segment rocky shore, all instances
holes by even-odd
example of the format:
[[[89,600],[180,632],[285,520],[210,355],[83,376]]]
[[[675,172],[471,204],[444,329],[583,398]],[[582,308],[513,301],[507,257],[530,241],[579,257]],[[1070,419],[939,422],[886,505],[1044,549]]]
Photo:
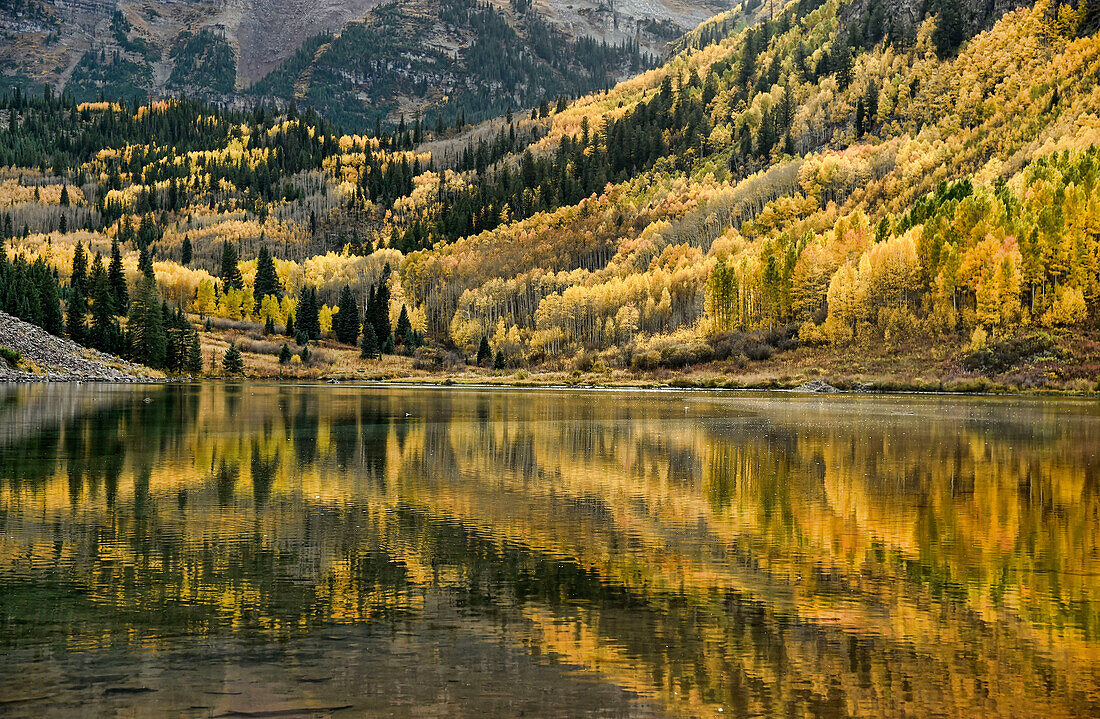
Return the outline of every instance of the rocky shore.
[[[18,358],[14,366],[9,359],[0,357],[0,382],[75,381],[126,382],[151,381],[161,379],[160,375],[149,368],[126,361],[120,358],[83,347],[69,340],[54,336],[37,327],[0,311],[0,347],[17,353]]]

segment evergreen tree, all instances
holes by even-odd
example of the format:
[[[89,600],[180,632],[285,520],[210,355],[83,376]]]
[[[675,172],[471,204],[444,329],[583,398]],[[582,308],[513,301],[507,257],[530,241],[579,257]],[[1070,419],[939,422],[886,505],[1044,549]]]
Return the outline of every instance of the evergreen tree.
[[[86,295],[88,289],[87,282],[87,257],[81,242],[78,241],[74,253],[70,283],[70,287],[74,292],[79,290],[81,293]]]
[[[147,245],[142,245],[139,251],[138,269],[142,272],[144,278],[155,281],[155,274],[153,266],[153,262],[150,250]]]
[[[487,337],[483,336],[479,345],[476,362],[480,366],[488,366],[492,359],[492,353],[488,342]]]
[[[287,364],[291,361],[292,353],[287,343],[283,343],[282,347],[279,354],[279,360],[280,364]]]
[[[286,336],[290,337],[294,337],[296,335],[295,320],[293,315],[288,313],[286,322],[285,331]]]
[[[408,315],[406,306],[402,305],[401,311],[397,322],[394,334],[398,343],[408,345],[407,338],[412,330]],[[406,349],[412,349],[410,346]]]
[[[303,287],[300,294],[295,322],[297,331],[302,334],[309,340],[316,340],[320,338],[319,307],[316,288]]]
[[[67,305],[66,324],[65,330],[71,340],[80,344],[85,342],[85,317],[87,310],[87,301],[79,285],[71,289]]]
[[[192,374],[197,374],[201,372],[203,367],[203,361],[201,351],[200,339],[197,331],[192,331],[190,344],[187,357],[186,370]]]
[[[61,335],[63,328],[63,317],[61,309],[56,277],[43,260],[39,258],[31,268],[38,297],[39,311],[39,326],[55,336]]]
[[[243,374],[244,370],[243,360],[240,349],[236,346],[235,342],[232,341],[224,356],[223,361],[223,367],[226,373],[230,375],[238,375]]]
[[[493,363],[493,368],[496,370],[503,370],[505,367],[505,360],[504,355],[502,351],[498,349],[495,355]]]
[[[155,280],[144,275],[138,283],[134,296],[131,300],[127,325],[131,342],[131,352],[134,359],[151,367],[160,368],[165,366],[167,347],[167,341],[161,304],[157,299],[155,291]]]
[[[125,314],[128,310],[129,296],[127,284],[124,273],[119,241],[116,237],[112,242],[111,259],[108,270],[109,287],[113,298],[113,303],[117,313]]]
[[[256,277],[254,283],[254,296],[257,306],[261,304],[264,296],[271,295],[281,300],[283,293],[283,287],[278,278],[273,258],[264,245],[258,254]]]
[[[359,309],[355,298],[349,286],[345,285],[340,295],[338,304],[339,310],[336,314],[333,321],[333,330],[338,341],[344,344],[355,346],[359,335]]]
[[[243,288],[243,281],[239,267],[239,259],[236,247],[227,240],[223,244],[221,263],[221,271],[220,276],[225,289],[239,289]]]
[[[269,336],[275,334],[275,327],[273,319],[271,316],[268,316],[265,322],[264,329],[264,335]]]
[[[185,266],[189,266],[193,258],[193,251],[192,244],[188,236],[185,234],[181,248],[181,264]]]
[[[375,331],[372,324],[368,321],[364,321],[363,326],[363,332],[360,346],[361,348],[361,357],[365,359],[375,359],[380,356],[380,352]]]
[[[93,264],[92,285],[92,322],[88,339],[91,346],[104,352],[111,353],[119,353],[121,340],[121,332],[115,315],[117,314],[109,280],[109,274],[101,271],[96,272]]]

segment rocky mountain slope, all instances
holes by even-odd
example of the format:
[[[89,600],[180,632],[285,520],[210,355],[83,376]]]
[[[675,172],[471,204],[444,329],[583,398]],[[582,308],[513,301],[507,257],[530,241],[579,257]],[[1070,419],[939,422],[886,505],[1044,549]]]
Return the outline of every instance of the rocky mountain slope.
[[[634,46],[643,55],[662,56],[667,44],[715,13],[730,8],[730,0],[685,3],[678,0],[493,0],[479,8],[495,22],[471,25],[447,10],[446,3],[402,0],[381,4],[376,0],[13,0],[0,5],[0,87],[40,88],[46,84],[82,99],[108,98],[141,101],[179,93],[229,104],[254,103],[258,95],[246,91],[277,69],[275,77],[262,84],[262,91],[281,90],[268,98],[322,100],[320,109],[335,108],[350,98],[355,106],[364,105],[376,79],[385,84],[418,84],[399,103],[391,92],[383,92],[384,111],[412,110],[439,103],[439,93],[420,90],[421,85],[484,84],[485,78],[468,72],[472,64],[485,59],[474,51],[481,42],[507,40],[511,45],[495,44],[488,53],[525,54],[526,66],[518,69],[522,100],[546,90],[578,95],[596,86],[581,66],[548,67],[535,41],[578,55],[570,44],[584,37],[615,46]],[[381,59],[375,55],[376,45],[361,29],[374,27],[394,53]],[[618,80],[637,69],[635,62],[617,61],[610,79],[599,77],[601,85]],[[444,59],[440,72],[424,72],[408,64]],[[513,30],[513,37],[491,31],[501,22]],[[319,50],[325,55],[316,74],[310,62]],[[352,21],[360,21],[349,37],[342,39],[342,30]],[[576,61],[589,59],[583,50]]]
[[[72,341],[51,335],[40,328],[0,311],[0,375],[0,382],[23,381],[96,381],[125,382],[156,379],[160,374],[142,366],[78,345]]]

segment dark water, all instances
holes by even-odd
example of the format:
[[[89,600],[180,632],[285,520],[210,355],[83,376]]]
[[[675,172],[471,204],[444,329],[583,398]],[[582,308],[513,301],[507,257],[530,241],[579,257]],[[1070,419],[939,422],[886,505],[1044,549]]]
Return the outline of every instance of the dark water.
[[[794,395],[193,385],[160,387],[40,386],[0,388],[0,716],[932,716],[1033,717],[1100,716],[1100,403],[1084,400],[802,396]]]

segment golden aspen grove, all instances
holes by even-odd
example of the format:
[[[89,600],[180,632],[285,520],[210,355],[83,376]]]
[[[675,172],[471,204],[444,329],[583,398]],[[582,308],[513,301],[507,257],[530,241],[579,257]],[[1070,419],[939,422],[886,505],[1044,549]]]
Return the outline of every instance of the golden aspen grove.
[[[835,384],[966,389],[1019,388],[1095,389],[1100,359],[1100,41],[1095,8],[1046,0],[991,18],[987,29],[964,27],[952,2],[906,29],[877,3],[801,0],[731,9],[677,42],[665,64],[602,91],[469,126],[404,120],[375,134],[346,134],[312,110],[290,106],[228,112],[178,98],[138,106],[11,93],[0,111],[0,216],[11,278],[43,264],[55,272],[58,301],[75,331],[118,340],[96,346],[173,372],[221,374],[220,354],[240,344],[247,374],[409,377],[445,373],[520,382],[543,373],[548,381],[659,382],[784,386],[823,376]],[[202,342],[189,364],[187,348],[140,348],[119,289],[112,296],[117,328],[94,330],[96,291],[83,268],[114,253],[127,298],[141,294],[143,276],[154,281],[161,324]],[[44,325],[45,310],[23,307],[6,289],[4,310]],[[256,279],[267,252],[278,281]],[[381,363],[366,349],[367,324],[375,336]]]

